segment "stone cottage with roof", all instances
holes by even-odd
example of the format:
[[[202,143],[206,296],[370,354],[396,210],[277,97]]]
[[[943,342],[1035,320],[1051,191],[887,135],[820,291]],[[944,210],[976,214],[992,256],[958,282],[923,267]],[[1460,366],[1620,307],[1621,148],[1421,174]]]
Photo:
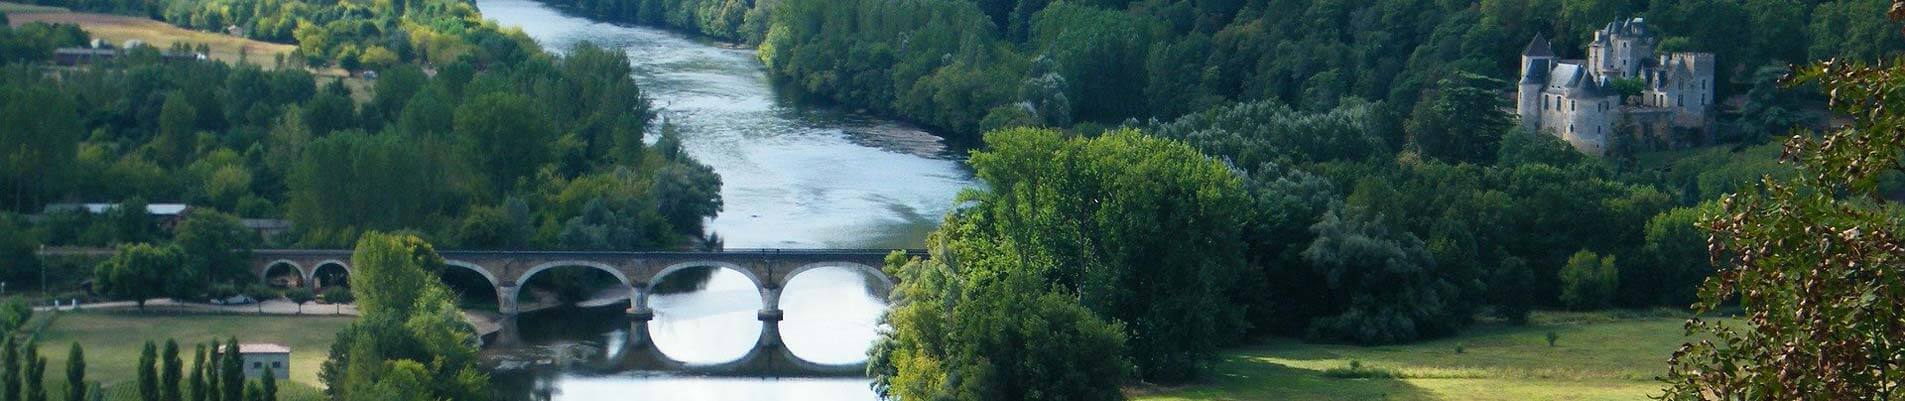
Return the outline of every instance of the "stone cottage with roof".
[[[1612,22],[1596,32],[1585,59],[1559,60],[1548,40],[1538,35],[1528,44],[1521,57],[1521,70],[1516,99],[1516,111],[1525,130],[1549,132],[1565,140],[1584,153],[1603,155],[1611,145],[1610,140],[1619,130],[1626,129],[1625,134],[1673,142],[1675,129],[1704,132],[1710,121],[1714,103],[1714,60],[1712,54],[1683,52],[1656,55],[1657,38],[1641,18]],[[1638,80],[1643,88],[1639,94],[1623,100],[1614,85],[1614,80]]]

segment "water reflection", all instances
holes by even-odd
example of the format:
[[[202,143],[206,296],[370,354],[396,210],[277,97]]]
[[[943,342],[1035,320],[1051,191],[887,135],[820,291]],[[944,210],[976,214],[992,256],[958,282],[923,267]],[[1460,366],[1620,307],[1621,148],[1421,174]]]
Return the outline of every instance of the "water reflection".
[[[648,305],[656,314],[649,326],[650,334],[658,349],[671,359],[688,363],[705,364],[733,361],[744,356],[754,348],[762,330],[757,314],[762,308],[761,298],[755,284],[744,275],[729,269],[718,268],[708,277],[705,287],[697,291],[675,294],[650,296]],[[662,280],[683,279],[678,277],[666,277]]]
[[[497,379],[498,386],[518,386],[527,389],[513,400],[547,400],[552,401],[658,399],[681,401],[768,400],[799,401],[873,401],[879,399],[859,380],[793,378],[773,379],[731,378],[686,378],[639,374],[590,375],[552,371],[541,371],[531,375],[523,375]]]
[[[589,21],[529,0],[477,0],[478,8],[502,25],[516,27],[557,52],[581,40],[628,52],[636,78],[664,118],[676,126],[687,151],[722,175],[725,211],[709,225],[733,248],[915,248],[951,207],[955,193],[974,181],[959,159],[964,153],[913,127],[851,112],[797,106],[778,98],[751,50],[721,47],[656,30]],[[518,317],[522,345],[489,350],[498,366],[493,376],[512,398],[584,400],[651,398],[682,400],[875,400],[864,379],[758,379],[697,377],[628,371],[608,362],[634,356],[613,354],[639,334],[616,307],[597,312],[564,310]],[[868,294],[865,278],[843,270],[822,269],[800,275],[782,291],[780,333],[787,351],[805,360],[822,363],[857,363],[865,358],[883,302],[883,294]],[[731,360],[747,353],[760,336],[760,298],[745,278],[731,272],[713,276],[704,290],[650,297],[649,306],[656,313],[646,336],[671,359],[701,362]]]
[[[877,338],[876,325],[885,308],[884,295],[875,293],[877,282],[857,271],[840,267],[825,267],[808,271],[796,276],[786,284],[781,295],[780,305],[785,314],[780,326],[784,345],[795,355],[807,361],[828,364],[844,364],[865,362],[867,347]]]
[[[813,370],[809,364],[852,366],[864,362],[866,347],[873,341],[877,319],[885,306],[881,300],[889,288],[881,281],[853,269],[826,266],[796,275],[782,291],[784,318],[778,325],[784,348],[757,346],[763,325],[757,317],[762,302],[751,280],[739,272],[712,268],[705,286],[648,298],[655,317],[647,323],[632,320],[619,305],[595,308],[559,308],[522,314],[506,327],[508,343],[490,347],[486,352],[493,363],[498,386],[512,399],[599,399],[623,391],[690,391],[693,399],[872,399],[864,379],[797,379],[792,376],[840,374],[836,371]],[[763,394],[783,393],[793,398],[758,398]],[[720,375],[724,377],[680,376],[680,372]],[[758,379],[730,377],[737,374]],[[805,391],[827,392],[820,396]]]

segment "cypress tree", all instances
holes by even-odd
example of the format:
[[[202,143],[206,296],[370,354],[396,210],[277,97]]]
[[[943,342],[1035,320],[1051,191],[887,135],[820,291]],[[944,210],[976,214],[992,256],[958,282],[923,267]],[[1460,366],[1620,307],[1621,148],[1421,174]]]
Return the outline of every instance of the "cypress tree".
[[[37,344],[33,348],[29,348],[30,354],[34,355],[27,370],[26,385],[27,390],[26,401],[47,401],[47,393],[45,387],[44,374],[47,363],[46,358],[37,355]]]
[[[164,344],[161,377],[161,401],[183,401],[180,389],[182,362],[179,356],[179,349],[176,341],[169,339]]]
[[[275,377],[275,373],[271,368],[266,367],[261,378],[261,401],[277,401],[277,386]]]
[[[158,376],[154,366],[157,358],[156,345],[148,339],[143,345],[137,367],[137,382],[140,401],[159,401]]]
[[[220,362],[222,361],[221,344],[215,337],[208,346],[206,364],[204,370],[204,379],[206,384],[205,397],[207,401],[222,401],[222,393],[219,382],[221,377]]]
[[[262,400],[262,392],[257,382],[248,382],[243,389],[243,396],[245,401],[258,401]]]
[[[243,363],[238,342],[234,336],[228,340],[221,367],[220,388],[222,392],[222,401],[235,401],[244,400],[245,379],[243,372]]]
[[[4,399],[8,401],[20,401],[21,388],[20,377],[23,372],[20,368],[18,349],[18,344],[9,336],[4,341],[4,350],[0,350],[0,367],[4,367],[4,372],[0,372],[0,383],[3,383]]]
[[[64,400],[73,401],[87,400],[87,389],[88,385],[85,380],[85,374],[86,364],[82,347],[79,343],[75,342],[70,346],[67,359],[66,380],[67,386]]]
[[[188,381],[190,387],[189,398],[190,401],[206,401],[206,384],[204,375],[206,351],[205,344],[196,344],[194,357]]]

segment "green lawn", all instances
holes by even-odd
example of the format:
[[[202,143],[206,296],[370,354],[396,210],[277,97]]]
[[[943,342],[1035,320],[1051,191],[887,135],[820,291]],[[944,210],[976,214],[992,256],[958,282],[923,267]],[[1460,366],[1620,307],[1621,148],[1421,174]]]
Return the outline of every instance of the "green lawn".
[[[1653,377],[1664,373],[1666,358],[1685,341],[1680,328],[1685,318],[1647,313],[1539,313],[1529,326],[1486,325],[1472,328],[1457,337],[1406,345],[1371,347],[1301,343],[1293,340],[1277,340],[1228,352],[1208,382],[1183,387],[1139,390],[1137,400],[1642,400],[1662,389]],[[1398,378],[1335,378],[1322,374],[1325,370],[1347,368],[1355,360],[1364,368],[1392,373]],[[1548,346],[1545,337],[1550,330],[1560,335],[1555,347]]]
[[[181,357],[189,370],[193,351],[192,344],[237,336],[241,342],[269,342],[283,344],[292,348],[291,383],[281,383],[281,400],[315,400],[319,398],[317,370],[326,357],[335,334],[351,321],[349,317],[310,316],[201,315],[119,312],[67,312],[59,315],[41,334],[42,354],[48,358],[47,376],[49,392],[57,393],[63,388],[67,350],[71,343],[78,342],[85,349],[89,379],[104,382],[111,400],[136,400],[135,369],[141,347],[146,340],[153,340],[161,346],[167,337],[177,339],[181,345]]]

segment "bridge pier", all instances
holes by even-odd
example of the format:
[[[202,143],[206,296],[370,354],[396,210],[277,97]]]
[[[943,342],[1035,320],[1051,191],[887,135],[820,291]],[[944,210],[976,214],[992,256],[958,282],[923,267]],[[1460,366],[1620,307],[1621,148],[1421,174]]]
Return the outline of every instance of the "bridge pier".
[[[647,344],[650,340],[650,336],[648,323],[653,319],[654,315],[653,311],[648,309],[644,305],[624,310],[629,319],[630,329],[628,339],[628,345],[633,346],[642,346]]]
[[[496,345],[504,346],[513,346],[521,344],[521,340],[520,333],[516,317],[513,315],[505,315],[501,320],[497,322],[499,326],[495,338]]]
[[[760,290],[762,298],[762,311],[773,311],[777,312],[781,309],[778,306],[782,289],[778,283],[766,283]]]
[[[764,347],[775,347],[781,344],[779,324],[784,317],[783,311],[776,309],[760,310],[756,317],[762,322],[762,332],[757,343]]]
[[[518,287],[509,283],[497,288],[497,297],[499,313],[512,320],[518,313],[517,297],[518,293]]]

